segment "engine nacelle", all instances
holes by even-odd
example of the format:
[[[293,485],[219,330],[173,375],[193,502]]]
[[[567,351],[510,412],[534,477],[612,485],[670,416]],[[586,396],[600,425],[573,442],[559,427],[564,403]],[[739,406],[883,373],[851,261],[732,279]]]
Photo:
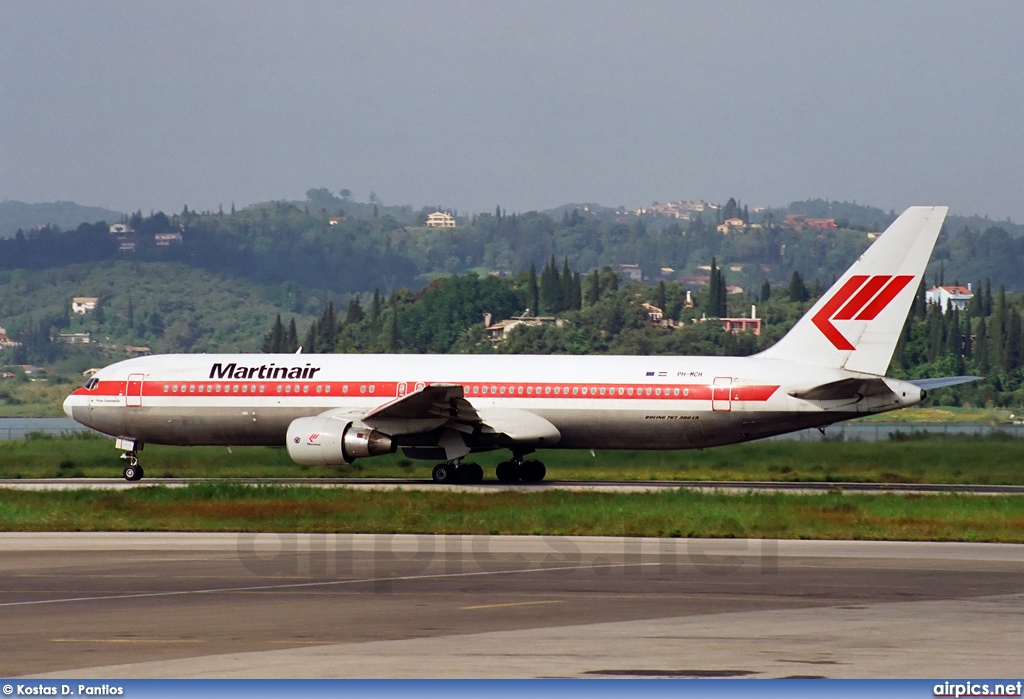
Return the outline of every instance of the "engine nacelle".
[[[313,417],[296,419],[290,425],[287,432],[287,449],[292,460],[300,465],[327,466],[348,464],[359,458],[394,452],[395,448],[390,437],[363,424],[344,417],[326,413]]]

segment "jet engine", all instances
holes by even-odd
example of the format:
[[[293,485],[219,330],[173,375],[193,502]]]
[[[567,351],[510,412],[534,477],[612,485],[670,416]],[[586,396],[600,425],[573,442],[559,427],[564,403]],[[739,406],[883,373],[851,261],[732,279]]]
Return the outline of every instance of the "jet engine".
[[[344,416],[325,413],[314,417],[300,418],[292,421],[287,431],[287,449],[292,460],[301,465],[342,465],[352,463],[355,459],[395,452],[395,446],[389,436]]]

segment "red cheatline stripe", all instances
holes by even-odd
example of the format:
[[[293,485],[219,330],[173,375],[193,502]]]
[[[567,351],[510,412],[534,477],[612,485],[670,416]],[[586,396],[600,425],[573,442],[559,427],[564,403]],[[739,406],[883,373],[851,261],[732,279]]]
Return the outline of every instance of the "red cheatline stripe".
[[[888,284],[867,306],[856,318],[856,320],[872,321],[895,297],[902,290],[912,281],[914,277],[910,275],[901,275],[893,278]]]
[[[831,320],[851,320],[871,299],[891,278],[889,275],[876,275],[868,280],[866,284],[856,293],[850,302],[845,305]]]
[[[294,381],[288,382],[162,381],[152,378],[143,384],[143,395],[147,398],[178,398],[214,400],[223,398],[282,399],[312,398],[325,399],[371,399],[394,400],[397,387],[395,383],[325,382]],[[713,387],[705,384],[604,384],[499,382],[485,384],[473,382],[463,384],[466,398],[541,399],[668,400],[711,401]],[[778,389],[778,385],[734,385],[713,388],[725,397],[731,394],[733,400],[766,402]],[[93,392],[81,387],[72,393],[78,396],[125,396],[126,383],[122,381],[101,381]],[[221,391],[198,391],[199,385],[221,387]],[[129,395],[138,399],[138,383],[133,381]],[[292,392],[277,392],[277,386],[292,386]],[[265,388],[242,392],[241,386]],[[165,385],[171,388],[177,386],[179,391],[164,391]],[[527,386],[533,389],[532,394],[527,392]],[[359,390],[364,386],[368,388],[366,392]],[[553,391],[557,385],[560,393]],[[504,386],[506,393],[499,392]],[[600,394],[602,387],[607,393]],[[369,392],[370,385],[376,389]],[[342,390],[347,385],[349,392]]]
[[[854,346],[831,324],[830,320],[836,312],[864,283],[868,279],[867,275],[853,275],[840,289],[812,318],[812,322],[838,350],[855,350]]]

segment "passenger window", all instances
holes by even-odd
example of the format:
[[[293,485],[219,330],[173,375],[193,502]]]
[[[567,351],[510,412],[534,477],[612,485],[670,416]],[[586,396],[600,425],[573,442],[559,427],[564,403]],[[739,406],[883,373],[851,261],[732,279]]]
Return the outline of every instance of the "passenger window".
[[[323,386],[321,385],[317,385],[317,387],[316,391],[318,394],[322,393],[323,389]]]
[[[618,395],[622,396],[624,393],[624,389],[621,387],[619,387],[618,390]]]
[[[560,387],[558,387],[556,386],[554,390],[555,395],[560,395]]]
[[[164,384],[163,389],[164,393],[168,393],[170,389],[169,385]]]
[[[527,393],[528,395],[532,395],[533,393],[533,387],[531,386],[529,387],[527,387]]]
[[[286,385],[285,388],[285,392],[287,393],[291,393],[291,387],[290,385]]]
[[[582,395],[586,396],[587,394],[588,396],[588,389],[587,387],[583,387],[581,390]]]
[[[505,386],[501,386],[500,389],[500,394],[503,395],[505,394],[506,390]]]
[[[308,385],[304,385],[303,388],[303,393],[308,393],[309,391],[309,387]]]
[[[366,392],[366,385],[361,385],[360,388],[360,392],[361,394],[365,394]]]
[[[237,384],[233,386],[232,391],[232,392],[237,393],[239,392],[239,384],[238,386]]]
[[[178,392],[178,386],[176,385],[174,385],[172,389],[173,392],[176,393]]]
[[[551,387],[550,386],[546,386],[544,390],[545,395],[550,395],[551,391]]]
[[[490,392],[493,395],[497,393],[496,386],[491,385]]]
[[[660,396],[661,394],[661,390],[662,389],[659,388],[655,389],[655,394],[656,396]]]
[[[190,385],[189,388],[189,392],[191,393],[195,393],[195,385]]]
[[[265,392],[265,385],[262,385],[262,383],[259,387],[259,391],[261,394]]]
[[[331,387],[332,386],[328,385],[326,387],[326,393],[330,393],[331,391]]]
[[[674,396],[678,396],[679,394],[679,390],[678,388],[674,388],[673,390],[673,394]]]
[[[652,389],[648,387],[647,389],[646,387],[646,395],[650,396],[652,392]]]
[[[606,390],[605,387],[601,387],[600,390],[600,395],[604,396],[606,394]]]
[[[688,388],[684,388],[683,390],[683,394],[684,396],[688,396],[689,394],[689,390]]]
[[[634,391],[632,387],[629,387],[627,390],[627,395],[632,396]]]
[[[243,393],[247,393],[248,391],[248,386],[244,385],[242,387],[242,391]]]
[[[573,387],[572,392],[573,395],[578,395],[579,389],[578,387]]]
[[[517,388],[517,392],[520,396],[521,395],[524,393],[524,389],[522,385]]]
[[[477,385],[473,386],[472,391],[473,394],[478,394],[479,392],[479,386],[475,386]]]
[[[375,385],[370,385],[369,387],[369,391],[372,395],[375,391]]]

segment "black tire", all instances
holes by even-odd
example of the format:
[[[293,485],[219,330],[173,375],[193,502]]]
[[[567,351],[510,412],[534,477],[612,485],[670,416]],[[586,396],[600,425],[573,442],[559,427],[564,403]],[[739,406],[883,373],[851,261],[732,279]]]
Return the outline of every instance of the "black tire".
[[[482,467],[474,463],[460,465],[459,470],[461,477],[460,482],[470,484],[477,484],[483,481],[484,475]]]
[[[495,475],[498,481],[504,483],[513,482],[519,480],[518,465],[514,462],[510,461],[506,461],[498,464],[495,471]]]
[[[140,466],[130,464],[124,467],[122,475],[126,481],[137,481],[141,479],[143,474]]]
[[[536,483],[542,481],[546,474],[546,468],[542,462],[534,460],[523,462],[522,469],[522,480],[526,482]]]
[[[451,483],[455,481],[455,469],[448,464],[439,464],[434,467],[432,474],[433,481],[439,483]]]

